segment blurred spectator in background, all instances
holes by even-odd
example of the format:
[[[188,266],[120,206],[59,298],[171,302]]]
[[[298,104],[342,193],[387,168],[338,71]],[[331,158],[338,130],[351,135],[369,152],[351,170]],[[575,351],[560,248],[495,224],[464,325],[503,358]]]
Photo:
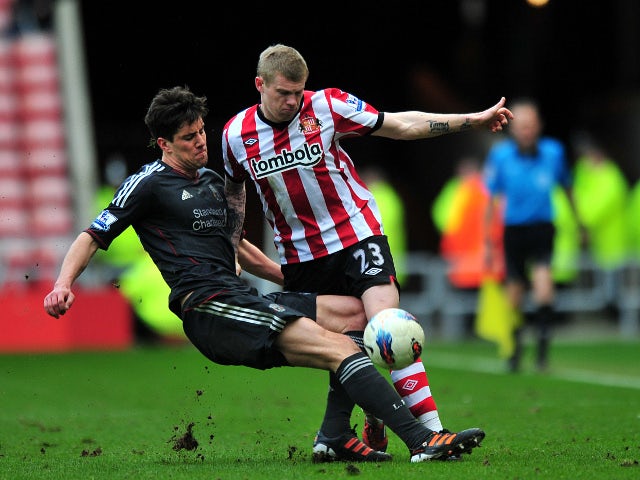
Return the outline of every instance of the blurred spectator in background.
[[[37,32],[50,31],[52,27],[54,0],[8,0],[11,5],[11,17],[6,34],[11,37]]]
[[[491,226],[485,223],[490,195],[483,181],[481,163],[478,158],[471,156],[464,156],[457,161],[455,174],[444,185],[434,200],[431,212],[433,221],[440,234],[440,253],[447,265],[447,279],[450,285],[457,293],[466,296],[457,298],[462,302],[467,296],[470,302],[476,302],[475,310],[465,315],[463,319],[467,328],[481,338],[498,343],[500,353],[505,348],[500,340],[504,338],[512,345],[511,334],[512,328],[508,328],[508,334],[504,336],[507,312],[503,315],[497,315],[496,302],[480,302],[480,298],[486,298],[486,288],[502,289],[499,284],[504,279],[504,259],[502,245],[503,222],[501,212],[493,216]],[[487,264],[486,239],[490,237],[497,253],[491,257],[491,264]]]
[[[502,243],[503,225],[502,212],[497,212],[492,218],[490,226],[485,223],[490,196],[483,179],[480,160],[467,155],[458,161],[455,175],[447,181],[437,196],[432,207],[432,220],[441,234],[440,245],[440,253],[447,262],[447,277],[452,286],[459,289],[477,289],[487,275],[501,281],[504,277],[504,261]],[[487,254],[485,241],[489,237],[495,248],[490,264],[486,264]]]
[[[396,276],[401,286],[406,277],[405,265],[407,249],[407,232],[405,220],[405,209],[403,200],[383,170],[376,166],[368,166],[359,174],[373,195],[380,212],[396,268]]]
[[[567,286],[577,278],[580,265],[582,242],[582,231],[576,215],[572,200],[562,186],[557,185],[552,192],[552,206],[554,214],[553,222],[555,230],[551,265],[553,282],[559,287]]]
[[[487,221],[492,221],[499,200],[504,202],[504,243],[506,266],[506,291],[513,308],[522,311],[526,291],[531,286],[534,311],[532,317],[523,325],[514,331],[515,349],[508,363],[509,371],[519,371],[523,347],[523,331],[529,321],[535,325],[537,334],[537,348],[536,367],[541,371],[547,368],[552,325],[555,319],[555,291],[551,268],[555,232],[552,196],[554,189],[559,185],[568,190],[571,182],[564,145],[558,140],[542,135],[543,125],[538,106],[534,100],[525,98],[514,101],[510,108],[514,117],[508,129],[511,137],[496,144],[490,149],[485,166],[485,180],[492,197],[488,210]]]
[[[629,230],[629,259],[636,264],[640,264],[640,178],[632,186],[630,191],[627,212],[627,223]]]
[[[573,193],[578,217],[586,232],[586,248],[596,266],[604,271],[606,282],[606,298],[608,306],[614,307],[617,289],[617,270],[623,266],[628,258],[629,244],[629,236],[627,224],[627,207],[629,199],[629,185],[622,171],[593,138],[583,136],[578,139],[576,150],[578,156],[574,169],[574,184]]]

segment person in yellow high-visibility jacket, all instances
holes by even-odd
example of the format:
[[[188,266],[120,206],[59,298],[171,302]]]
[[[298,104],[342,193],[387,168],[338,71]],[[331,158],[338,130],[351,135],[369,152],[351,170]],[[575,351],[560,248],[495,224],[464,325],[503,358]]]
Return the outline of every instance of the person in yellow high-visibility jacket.
[[[567,285],[574,281],[578,275],[582,240],[581,236],[582,229],[579,223],[569,197],[564,188],[556,186],[551,193],[553,208],[555,215],[553,220],[555,231],[551,263],[552,279],[558,286]]]
[[[407,235],[405,219],[405,208],[403,199],[384,173],[380,168],[369,166],[361,172],[360,176],[372,193],[378,206],[383,223],[385,232],[394,261],[396,269],[396,278],[401,286],[406,277],[405,262],[407,251]]]
[[[627,223],[629,230],[629,260],[634,263],[640,264],[640,180],[637,180],[630,189],[629,198],[627,209]]]
[[[587,247],[596,265],[606,270],[611,270],[619,267],[627,260],[629,249],[629,236],[626,215],[629,198],[629,188],[628,181],[619,167],[605,152],[603,148],[589,141],[582,146],[582,154],[578,157],[574,169],[574,199],[579,219],[587,234]]]
[[[579,146],[581,151],[574,168],[574,199],[579,219],[586,232],[586,247],[595,265],[601,269],[604,275],[604,292],[607,305],[615,309],[619,278],[618,272],[629,258],[629,231],[627,213],[629,197],[629,186],[626,178],[616,163],[608,156],[603,147],[588,138]]]

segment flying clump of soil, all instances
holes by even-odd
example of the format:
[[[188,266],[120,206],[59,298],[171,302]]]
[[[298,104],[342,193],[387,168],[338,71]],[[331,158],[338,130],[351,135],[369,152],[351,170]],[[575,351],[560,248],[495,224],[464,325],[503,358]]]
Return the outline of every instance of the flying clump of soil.
[[[198,448],[199,444],[193,434],[194,423],[192,422],[187,425],[185,433],[179,436],[175,435],[170,439],[173,443],[173,450],[178,451],[183,450],[187,450],[191,451]],[[180,428],[175,426],[174,430],[178,430]]]

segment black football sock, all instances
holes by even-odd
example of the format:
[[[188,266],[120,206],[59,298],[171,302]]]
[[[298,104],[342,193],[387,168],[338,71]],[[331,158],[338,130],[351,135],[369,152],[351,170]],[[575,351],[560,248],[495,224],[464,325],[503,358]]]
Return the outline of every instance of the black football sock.
[[[336,376],[352,399],[364,410],[371,413],[384,422],[412,450],[419,447],[431,431],[415,419],[405,403],[393,387],[379,372],[365,353],[356,353],[346,358],[336,372]]]
[[[509,360],[509,370],[515,373],[519,371],[523,350],[523,333],[525,327],[521,326],[514,330],[513,334],[514,344],[514,350]]]
[[[331,371],[329,377],[329,389],[325,413],[320,429],[324,435],[331,438],[339,436],[347,432],[351,429],[350,422],[351,416],[355,403],[347,393],[342,385]],[[363,331],[351,331],[344,334],[350,337],[362,350],[364,350],[363,339]]]
[[[362,331],[348,331],[350,332],[345,332],[344,334],[352,339],[361,350],[366,353],[364,346],[364,343],[363,338],[364,332]]]
[[[329,389],[324,417],[320,430],[326,436],[332,438],[342,435],[350,430],[350,418],[355,404],[342,385],[339,381],[334,373],[330,372],[329,377]]]
[[[541,305],[537,310],[535,314],[536,326],[538,330],[537,361],[538,368],[545,368],[548,360],[548,353],[551,335],[551,329],[554,322],[554,317],[555,313],[551,305]]]
[[[345,333],[345,335],[349,336],[364,353],[367,353],[365,348],[363,339],[364,331],[350,331]],[[371,413],[363,409],[363,413],[365,414],[367,421],[371,424],[376,425],[382,421],[376,417]]]

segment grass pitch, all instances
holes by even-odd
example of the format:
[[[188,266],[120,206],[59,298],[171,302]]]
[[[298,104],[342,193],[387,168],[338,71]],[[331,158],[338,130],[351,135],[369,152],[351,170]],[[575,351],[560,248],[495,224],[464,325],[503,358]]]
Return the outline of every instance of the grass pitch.
[[[328,373],[308,369],[282,368],[263,372],[240,367],[223,367],[210,363],[191,346],[135,348],[126,352],[0,355],[0,480],[37,479],[295,479],[388,478],[399,479],[517,479],[640,478],[640,339],[629,341],[556,342],[552,347],[550,371],[542,375],[526,369],[518,375],[504,373],[503,363],[496,358],[494,346],[478,341],[428,344],[423,357],[443,423],[452,430],[478,426],[488,433],[482,446],[459,462],[408,463],[408,450],[392,432],[388,449],[395,459],[385,464],[311,463],[311,445],[323,413]],[[361,431],[363,416],[357,408],[351,420]]]

